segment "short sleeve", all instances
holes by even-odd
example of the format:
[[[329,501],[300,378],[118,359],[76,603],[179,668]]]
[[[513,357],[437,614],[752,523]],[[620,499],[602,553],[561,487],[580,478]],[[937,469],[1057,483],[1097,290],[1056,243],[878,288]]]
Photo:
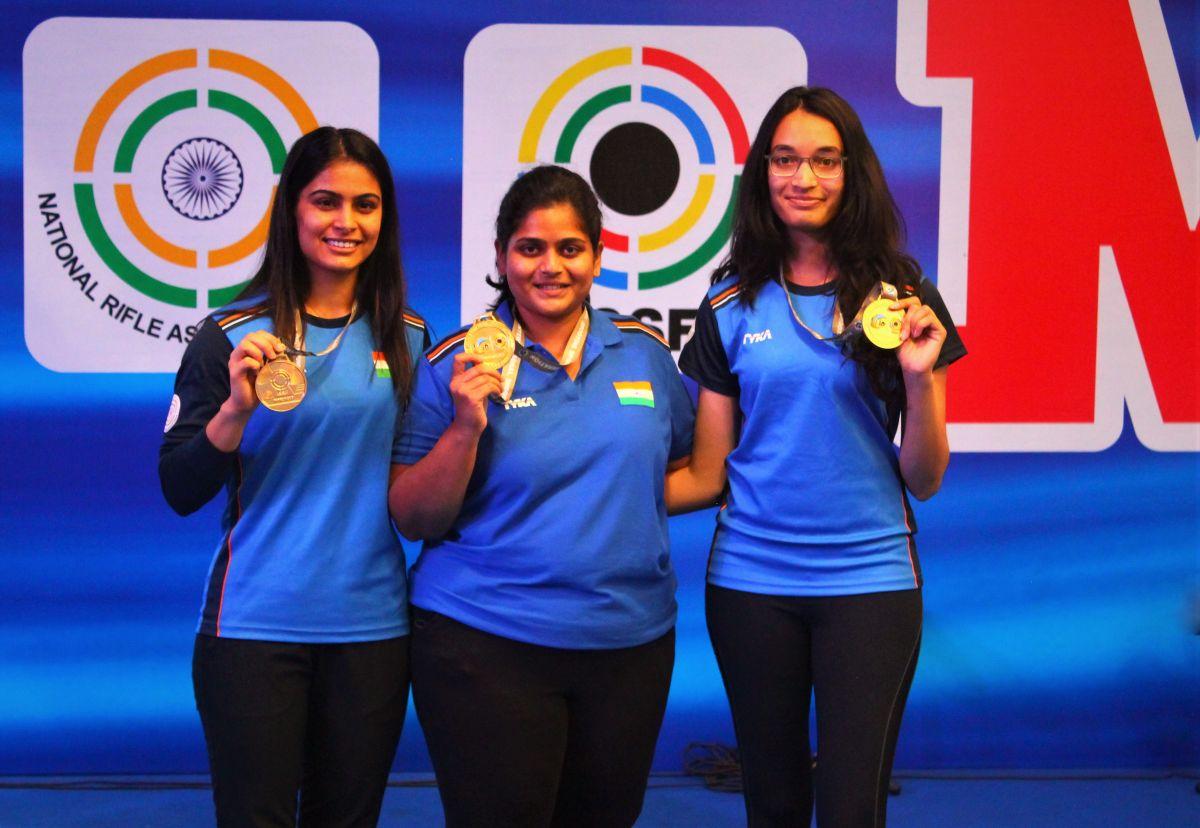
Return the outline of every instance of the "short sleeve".
[[[919,289],[921,302],[931,308],[948,333],[937,361],[934,366],[934,370],[947,366],[966,355],[967,351],[945,304],[933,282],[926,278],[921,281]]]
[[[709,301],[705,296],[697,313],[695,330],[691,339],[682,350],[679,361],[680,370],[700,385],[723,395],[734,397],[739,395],[740,389],[737,378],[730,370],[728,358],[721,339],[717,319]]]
[[[433,342],[433,335],[429,325],[425,320],[421,319],[421,325],[410,324],[406,326],[407,345],[411,356],[411,362],[414,372],[422,358]]]
[[[671,443],[668,460],[673,461],[691,454],[694,430],[695,411],[693,401],[684,384],[683,380],[671,359],[667,358],[666,377],[665,382],[668,391],[671,423]]]
[[[392,448],[392,464],[412,465],[423,458],[433,447],[453,420],[454,408],[446,379],[439,375],[437,368],[426,357],[420,359],[415,374],[412,395],[407,409],[399,414]]]

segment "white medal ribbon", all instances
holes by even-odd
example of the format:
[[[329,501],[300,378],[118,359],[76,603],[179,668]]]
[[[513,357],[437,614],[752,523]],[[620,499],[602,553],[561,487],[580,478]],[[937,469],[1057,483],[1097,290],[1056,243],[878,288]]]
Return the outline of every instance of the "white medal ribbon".
[[[580,355],[590,328],[588,309],[584,307],[568,340],[561,359],[557,363],[564,368],[573,364]],[[511,399],[521,361],[520,357],[515,354],[502,369],[502,387],[501,396],[505,402]],[[526,345],[522,327],[515,314],[512,329],[515,342],[521,346]]]
[[[320,357],[328,355],[338,347],[342,339],[355,317],[357,309],[357,299],[355,299],[348,316],[347,321],[335,338],[326,348],[319,352],[306,351],[304,347],[304,328],[302,322],[301,314],[298,309],[295,315],[295,327],[297,342],[295,346],[285,346],[286,354],[295,357],[294,362],[301,371],[305,371],[305,360],[307,356]]]

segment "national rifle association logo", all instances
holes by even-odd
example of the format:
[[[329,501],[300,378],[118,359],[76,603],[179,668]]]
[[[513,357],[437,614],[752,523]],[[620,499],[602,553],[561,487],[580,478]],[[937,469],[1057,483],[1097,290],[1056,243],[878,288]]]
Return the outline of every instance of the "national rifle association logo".
[[[205,314],[237,297],[256,267],[266,238],[271,205],[287,150],[298,137],[324,123],[355,127],[374,135],[378,121],[378,56],[368,35],[349,24],[55,18],[40,25],[28,38],[24,51],[26,247],[26,340],[32,354],[45,366],[62,371],[169,371],[177,367],[182,349]]]
[[[754,128],[780,92],[807,79],[805,52],[792,35],[779,29],[744,27],[496,26],[483,30],[469,45],[465,61],[463,218],[463,318],[472,318],[493,296],[482,277],[494,269],[490,230],[500,199],[514,177],[538,163],[554,163],[569,167],[590,181],[602,204],[604,215],[602,270],[592,290],[593,304],[632,314],[659,328],[677,351],[688,333],[713,268],[727,250],[740,178]]]

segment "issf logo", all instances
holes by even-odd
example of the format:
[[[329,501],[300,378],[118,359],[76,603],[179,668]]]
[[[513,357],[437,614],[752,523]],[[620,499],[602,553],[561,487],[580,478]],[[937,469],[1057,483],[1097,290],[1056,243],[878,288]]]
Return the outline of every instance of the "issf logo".
[[[237,296],[256,267],[267,235],[270,206],[289,145],[322,122],[353,126],[374,135],[378,120],[378,59],[372,42],[361,30],[346,24],[57,18],[41,24],[27,39],[24,57],[26,221],[26,341],[37,360],[56,370],[119,371],[172,370],[201,317]],[[348,71],[356,76],[352,88],[333,84]],[[336,56],[337,66],[323,66],[327,53]]]
[[[778,29],[751,27],[497,26],[483,30],[470,44],[465,58],[462,317],[471,319],[492,297],[482,278],[491,271],[491,224],[503,193],[515,177],[539,162],[567,166],[591,181],[604,211],[602,271],[592,291],[593,304],[629,313],[658,328],[677,350],[685,339],[713,268],[727,252],[736,197],[753,130],[782,89],[806,81],[807,65],[803,49],[791,34]]]

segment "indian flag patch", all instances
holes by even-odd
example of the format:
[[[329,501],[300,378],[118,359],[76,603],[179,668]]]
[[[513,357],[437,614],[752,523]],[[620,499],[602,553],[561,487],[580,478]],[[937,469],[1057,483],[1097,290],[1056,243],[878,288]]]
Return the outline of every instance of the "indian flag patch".
[[[628,382],[614,382],[613,385],[622,406],[629,405],[651,407],[655,407],[653,391],[650,381],[630,381]]]
[[[383,352],[373,351],[372,354],[374,366],[376,377],[390,379],[391,375],[390,368]]]

